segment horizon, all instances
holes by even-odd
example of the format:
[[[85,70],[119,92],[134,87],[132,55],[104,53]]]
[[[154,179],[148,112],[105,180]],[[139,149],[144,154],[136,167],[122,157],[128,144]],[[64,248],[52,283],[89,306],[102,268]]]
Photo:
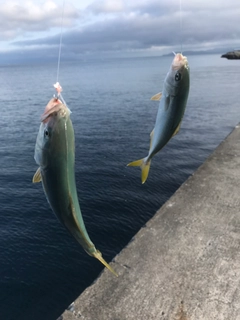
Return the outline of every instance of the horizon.
[[[60,59],[60,64],[64,62],[94,61],[100,61],[119,59],[133,59],[156,58],[161,58],[171,56],[173,56],[173,52],[169,52],[164,54],[160,54],[159,52],[150,53],[145,51],[143,52],[130,52],[123,54],[111,54],[108,52],[101,52],[101,54],[92,53],[84,54],[78,56],[72,57],[67,56]],[[49,56],[43,57],[36,56],[28,57],[27,60],[24,56],[22,59],[18,57],[12,57],[12,59],[9,59],[9,56],[2,60],[0,54],[0,67],[8,66],[25,65],[29,65],[46,64],[55,63],[57,66],[58,55],[50,57]],[[219,58],[221,58],[221,55],[228,52],[230,50],[210,49],[212,50],[193,51],[189,50],[181,52],[186,56],[205,55],[219,55]]]

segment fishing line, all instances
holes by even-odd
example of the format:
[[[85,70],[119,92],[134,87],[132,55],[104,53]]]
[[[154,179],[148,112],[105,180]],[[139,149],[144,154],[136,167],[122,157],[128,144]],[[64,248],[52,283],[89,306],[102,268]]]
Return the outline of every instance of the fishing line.
[[[60,38],[59,43],[58,63],[57,68],[57,80],[55,84],[53,85],[57,92],[57,97],[60,97],[63,103],[67,106],[66,103],[61,94],[62,90],[62,88],[58,80],[59,80],[60,65],[61,57],[62,44],[63,30],[63,20],[64,14],[65,0],[63,0],[62,9],[61,26]]]
[[[180,16],[180,40],[181,52],[182,54],[182,42],[183,36],[182,34],[183,30],[182,25],[182,0],[179,0],[179,4]]]
[[[57,83],[59,79],[60,64],[61,56],[62,44],[63,28],[63,20],[64,14],[65,0],[63,0],[62,10],[61,25],[61,30],[60,34],[59,47],[58,59],[57,72]]]

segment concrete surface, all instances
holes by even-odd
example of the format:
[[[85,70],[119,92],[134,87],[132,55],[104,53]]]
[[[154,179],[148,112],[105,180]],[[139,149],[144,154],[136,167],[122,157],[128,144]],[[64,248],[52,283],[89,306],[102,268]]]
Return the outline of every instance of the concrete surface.
[[[240,128],[236,128],[206,161],[176,192],[127,246],[115,258],[111,264],[118,273],[120,277],[115,277],[106,269],[92,286],[88,287],[73,304],[59,319],[68,320],[78,319],[91,320],[148,320],[152,319],[163,320],[213,320],[240,320],[240,171]]]

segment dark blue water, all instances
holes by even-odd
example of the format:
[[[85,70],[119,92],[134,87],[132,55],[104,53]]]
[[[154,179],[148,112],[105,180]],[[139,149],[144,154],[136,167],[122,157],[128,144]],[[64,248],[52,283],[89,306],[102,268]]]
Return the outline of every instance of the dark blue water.
[[[240,120],[239,61],[226,61],[217,56],[189,56],[189,62],[191,69],[191,89],[187,108],[180,132],[153,160],[148,180],[145,185],[141,185],[140,169],[126,167],[126,163],[147,156],[149,144],[149,135],[153,128],[158,106],[157,102],[149,101],[150,97],[161,90],[162,83],[173,57],[101,60],[97,61],[92,60],[75,63],[62,63],[60,73],[60,81],[64,90],[63,95],[72,111],[72,117],[76,138],[76,179],[81,208],[90,236],[107,261],[111,260],[131,239],[142,226],[153,216],[156,211],[197,168]],[[52,212],[44,196],[41,184],[34,185],[30,182],[37,167],[33,158],[35,142],[40,122],[40,116],[53,93],[52,84],[56,82],[56,65],[46,65],[0,67],[0,97],[1,105],[0,128],[0,198],[1,202],[0,247],[0,319],[9,320],[55,320],[72,301],[89,285],[94,281],[103,268],[100,263],[86,254],[58,221]]]

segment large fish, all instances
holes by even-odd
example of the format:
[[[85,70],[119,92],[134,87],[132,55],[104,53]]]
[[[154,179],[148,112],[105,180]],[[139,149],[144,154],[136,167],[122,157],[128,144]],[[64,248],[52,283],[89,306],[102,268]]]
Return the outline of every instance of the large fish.
[[[189,74],[189,68],[187,58],[180,53],[177,53],[174,58],[169,71],[164,81],[162,93],[157,94],[150,99],[155,100],[160,100],[155,126],[150,135],[150,147],[148,155],[145,158],[129,163],[128,166],[140,166],[142,170],[142,174],[141,178],[143,183],[145,182],[148,176],[151,160],[155,154],[159,152],[173,136],[177,134],[179,130],[186,106],[189,92],[190,83]]]
[[[113,273],[117,275],[111,267],[102,257],[101,253],[96,248],[90,239],[84,224],[78,200],[75,179],[75,172],[74,168],[75,156],[74,131],[70,117],[70,110],[57,98],[51,99],[46,107],[41,119],[41,123],[35,146],[35,153],[34,157],[36,162],[40,167],[36,172],[33,178],[33,183],[42,181],[42,183],[45,194],[52,209],[58,218],[80,244],[88,254],[96,258],[108,268]]]

